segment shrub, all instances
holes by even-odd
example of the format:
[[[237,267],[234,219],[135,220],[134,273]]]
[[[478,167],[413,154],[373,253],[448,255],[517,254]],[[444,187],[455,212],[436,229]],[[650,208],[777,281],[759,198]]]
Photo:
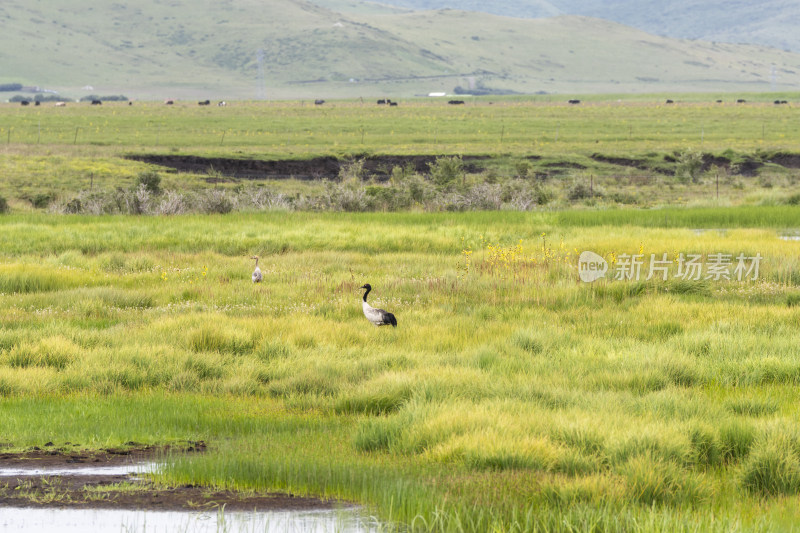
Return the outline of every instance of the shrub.
[[[64,212],[70,214],[77,214],[81,212],[82,208],[82,204],[80,198],[76,197],[67,202],[64,207]]]
[[[570,201],[576,201],[591,198],[594,196],[594,192],[585,184],[579,182],[572,187],[568,192],[567,196]]]
[[[9,211],[9,207],[7,201],[5,197],[0,197],[0,213],[5,213]]]
[[[325,195],[322,199],[322,205],[327,208],[336,211],[341,211],[356,212],[367,211],[369,207],[369,198],[367,195],[365,187],[359,181],[351,180],[339,183],[330,181],[326,182],[326,191]]]
[[[38,193],[29,200],[34,208],[47,208],[55,199],[55,195],[51,193]]]
[[[796,205],[800,204],[800,193],[795,193],[786,198],[785,203],[788,205]]]
[[[522,160],[517,162],[515,166],[517,177],[521,179],[525,179],[530,177],[531,169],[532,171],[532,166],[530,162],[526,160]]]
[[[339,171],[339,179],[342,181],[356,181],[360,182],[364,179],[366,172],[364,166],[365,162],[364,159],[356,159],[342,165]]]
[[[156,213],[162,215],[175,215],[184,213],[188,211],[189,207],[186,202],[184,195],[173,191],[168,191],[164,196],[156,209]]]
[[[416,170],[414,164],[409,162],[403,167],[397,165],[392,168],[391,173],[391,181],[392,185],[397,186],[401,185],[405,182],[410,178],[416,175]]]
[[[138,174],[136,182],[136,188],[143,187],[149,192],[156,195],[161,193],[161,177],[156,171],[146,171]]]
[[[430,171],[430,178],[435,185],[442,189],[446,189],[450,187],[454,184],[465,179],[465,172],[463,166],[463,162],[461,156],[455,156],[451,157],[438,157],[435,162],[429,165]]]
[[[225,190],[221,189],[212,189],[207,191],[199,197],[198,201],[201,211],[208,214],[225,214],[231,212],[234,207],[234,203]]]
[[[675,176],[681,181],[686,182],[690,181],[694,183],[698,182],[703,165],[703,159],[702,154],[693,150],[686,150],[678,155],[675,170]]]

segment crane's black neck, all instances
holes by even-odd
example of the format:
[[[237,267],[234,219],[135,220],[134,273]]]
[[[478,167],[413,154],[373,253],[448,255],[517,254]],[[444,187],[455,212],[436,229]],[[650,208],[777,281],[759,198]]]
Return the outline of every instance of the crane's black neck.
[[[363,301],[366,302],[367,300],[367,296],[370,291],[371,291],[371,287],[367,287],[363,297]]]

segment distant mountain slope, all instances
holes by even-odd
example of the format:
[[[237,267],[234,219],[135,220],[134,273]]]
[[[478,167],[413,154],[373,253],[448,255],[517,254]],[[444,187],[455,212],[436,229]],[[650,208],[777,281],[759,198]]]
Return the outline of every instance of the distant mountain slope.
[[[781,90],[800,90],[800,55],[761,47],[728,45],[668,39],[596,18],[565,16],[543,19],[519,19],[452,10],[418,12],[351,0],[270,0],[140,0],[134,5],[86,0],[72,0],[68,6],[58,0],[4,0],[0,6],[0,83],[18,82],[50,88],[77,97],[89,92],[147,98],[255,98],[258,94],[259,56],[267,97],[278,98],[425,94],[434,91],[452,92],[457,85],[466,91],[514,91],[524,93],[770,90],[773,67]]]
[[[386,4],[402,8],[420,10],[459,9],[522,18],[548,17],[563,14],[581,15],[602,18],[638,28],[654,34],[672,37],[736,43],[751,43],[800,52],[800,32],[796,31],[800,23],[800,3],[795,0],[762,0],[758,2],[739,0],[675,0],[667,2],[654,0],[496,0],[489,2],[474,0],[379,0]]]

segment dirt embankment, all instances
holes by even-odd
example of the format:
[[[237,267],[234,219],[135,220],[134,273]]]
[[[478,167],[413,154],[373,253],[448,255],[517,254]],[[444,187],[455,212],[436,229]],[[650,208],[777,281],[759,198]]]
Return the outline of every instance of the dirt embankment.
[[[241,493],[192,485],[168,487],[157,485],[142,475],[110,474],[81,474],[81,467],[109,467],[140,464],[157,461],[167,453],[202,453],[206,447],[203,442],[191,442],[181,447],[146,446],[129,443],[127,447],[92,451],[68,449],[32,449],[23,453],[0,453],[0,506],[29,507],[140,509],[163,510],[195,510],[223,508],[227,510],[309,510],[332,509],[342,505],[338,502],[278,493]],[[36,474],[35,470],[44,471],[58,469],[58,475]],[[12,468],[14,473],[10,475],[2,474]]]
[[[222,158],[211,158],[187,155],[159,154],[126,155],[127,159],[168,167],[175,171],[200,174],[212,174],[207,180],[211,182],[225,181],[229,178],[256,180],[298,179],[303,180],[336,179],[342,166],[352,163],[353,159],[340,159],[330,156],[320,157],[304,160],[269,160]],[[417,173],[426,173],[439,156],[431,155],[417,155],[401,156],[386,155],[358,157],[354,159],[363,159],[366,173],[379,181],[388,180],[393,167],[398,166],[404,168],[410,164]],[[476,163],[486,159],[490,156],[463,156],[464,167],[467,172],[476,173],[483,169]]]

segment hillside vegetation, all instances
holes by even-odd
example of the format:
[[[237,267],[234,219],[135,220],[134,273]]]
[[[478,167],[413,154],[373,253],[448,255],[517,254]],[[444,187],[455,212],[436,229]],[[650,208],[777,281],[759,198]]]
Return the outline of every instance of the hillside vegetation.
[[[393,7],[419,10],[458,9],[521,18],[540,18],[567,14],[597,17],[632,26],[645,31],[674,38],[685,38],[736,43],[758,44],[800,52],[800,37],[795,30],[800,13],[800,4],[786,0],[767,0],[756,3],[738,2],[733,3],[723,0],[699,1],[687,0],[660,2],[653,0],[618,0],[599,2],[591,0],[503,0],[492,2],[483,2],[476,0],[381,0]],[[338,0],[316,0],[316,4],[325,5],[343,4],[344,9],[355,3]]]
[[[94,0],[78,0],[66,6],[52,0],[11,0],[0,5],[0,82],[40,86],[76,97],[90,93],[123,94],[138,98],[274,98],[428,94],[461,86],[467,91],[566,92],[635,92],[703,90],[762,90],[771,88],[771,73],[774,66],[780,90],[800,88],[800,55],[760,47],[681,41],[658,37],[628,27],[591,18],[566,16],[547,19],[518,19],[459,11],[411,12],[358,3],[328,2],[330,8],[299,0],[277,0],[266,5],[253,0],[238,2],[159,2],[148,0],[132,5],[99,3]],[[259,83],[259,49],[263,55],[263,91]]]

